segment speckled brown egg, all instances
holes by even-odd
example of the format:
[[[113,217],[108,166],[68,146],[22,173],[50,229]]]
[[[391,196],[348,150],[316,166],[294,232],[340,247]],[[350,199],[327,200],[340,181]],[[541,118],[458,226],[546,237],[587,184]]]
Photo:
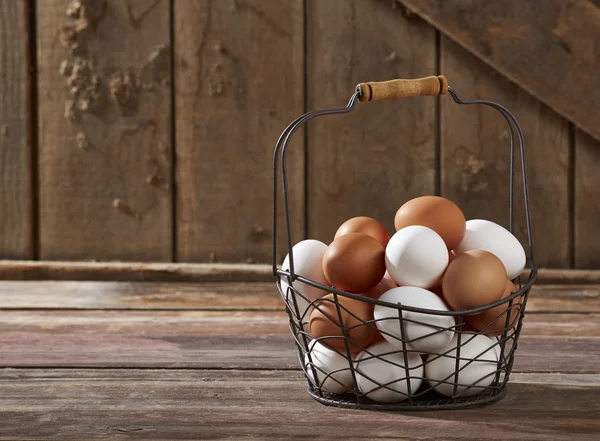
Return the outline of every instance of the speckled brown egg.
[[[507,278],[506,270],[503,263],[494,254],[481,250],[470,250],[456,257],[446,270],[442,284],[443,297],[453,310],[477,308],[499,300],[505,291]]]
[[[513,301],[507,327],[507,311],[509,306],[509,302],[495,307],[478,314],[465,317],[465,321],[474,331],[480,331],[484,334],[490,336],[501,336],[505,328],[512,329],[517,323],[521,305],[522,297],[518,296]],[[501,298],[506,298],[518,290],[511,281],[507,281],[505,290]]]
[[[366,302],[338,296],[338,302],[343,325],[346,330],[346,337],[351,353],[355,353],[367,347],[373,339],[377,331],[373,322],[373,305]],[[320,342],[329,347],[345,353],[346,349],[344,335],[340,326],[340,322],[333,294],[329,294],[317,300],[314,305],[314,309],[310,316],[310,332],[313,337],[321,338]]]
[[[335,287],[341,290],[353,293],[364,293],[375,287],[382,279],[386,270],[385,261],[385,249],[376,239],[368,235],[360,233],[349,233],[335,239],[329,246],[323,257],[323,271],[328,281]]]
[[[448,199],[436,196],[424,196],[410,200],[400,207],[395,216],[394,224],[397,231],[405,227],[413,225],[419,225],[427,227],[433,230],[440,235],[449,250],[456,248],[461,242],[465,233],[466,223],[465,216],[457,205]]]
[[[335,235],[335,239],[349,233],[361,233],[369,235],[375,239],[385,248],[390,239],[390,235],[384,225],[374,219],[369,217],[362,216],[360,217],[355,217],[348,220],[340,226]]]

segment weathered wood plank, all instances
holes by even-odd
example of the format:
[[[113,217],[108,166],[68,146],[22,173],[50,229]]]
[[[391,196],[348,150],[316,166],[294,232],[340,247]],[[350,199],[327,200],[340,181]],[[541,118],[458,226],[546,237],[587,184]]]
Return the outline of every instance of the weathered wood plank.
[[[590,283],[595,284],[600,283],[600,270],[588,269],[590,270],[572,270],[550,269],[541,269],[538,273],[536,284],[585,284]],[[529,272],[525,271],[522,277],[527,280]]]
[[[169,0],[142,0],[134,2],[114,0],[67,2],[63,0],[38,1],[39,117],[40,217],[40,255],[42,259],[94,259],[103,260],[170,261],[172,257],[172,231],[171,208],[172,198],[170,50]]]
[[[415,98],[401,101],[362,103],[350,114],[317,119],[308,126],[308,236],[329,243],[340,224],[349,218],[361,215],[374,217],[393,231],[393,218],[398,207],[410,198],[435,192],[435,98]],[[397,10],[392,9],[389,3],[337,0],[326,1],[312,0],[307,3],[307,100],[309,109],[323,109],[343,107],[359,82],[428,76],[436,73],[435,31],[418,18],[407,19]]]
[[[63,309],[160,310],[283,310],[284,305],[273,283],[243,283],[235,282],[207,283],[99,282],[47,281],[35,282],[5,281],[0,284],[0,309]],[[561,313],[600,313],[600,285],[534,285],[527,304],[528,313],[544,312]]]
[[[3,350],[0,366],[19,367],[47,366],[110,367],[211,368],[272,369],[298,369],[297,353],[290,335],[286,315],[278,311],[151,311],[0,311],[0,346]],[[600,316],[596,314],[550,315],[527,315],[515,363],[515,370],[525,372],[600,372]]]
[[[29,42],[27,13],[25,0],[16,2],[1,2],[0,7],[0,98],[0,172],[0,236],[0,258],[33,258],[32,213],[31,204],[35,203],[31,198],[31,156],[30,145],[32,141],[32,135],[29,130],[30,126],[30,105],[28,101],[30,90],[29,65],[28,60]]]
[[[574,225],[575,247],[575,266],[579,268],[600,268],[600,235],[598,231],[600,215],[600,174],[597,169],[600,162],[600,142],[586,135],[581,131],[577,131],[575,149],[575,214]]]
[[[88,281],[129,281],[160,282],[274,282],[271,265],[261,264],[218,264],[115,262],[39,261],[24,261],[0,260],[0,280],[55,280]],[[539,269],[536,285],[551,284],[578,285],[600,285],[600,270]],[[523,281],[529,278],[529,269],[522,273]]]
[[[569,204],[569,127],[566,121],[516,86],[501,78],[490,68],[456,44],[444,37],[441,46],[441,70],[448,78],[450,84],[463,99],[488,99],[502,104],[515,114],[524,132],[526,144],[530,199],[535,245],[535,260],[539,266],[566,267],[570,266],[570,233]],[[488,219],[509,228],[509,189],[510,139],[506,122],[497,111],[479,106],[457,106],[450,97],[444,97],[442,104],[441,156],[442,170],[441,186],[442,194],[457,203],[463,210],[468,219]],[[515,205],[515,233],[522,243],[527,244],[527,237],[521,179],[517,178]]]
[[[96,262],[0,261],[0,280],[60,280],[83,281],[139,281],[148,282],[152,281],[171,282],[231,282],[235,281],[254,282],[274,282],[272,267],[268,265],[246,264],[222,264],[150,263]]]
[[[276,140],[286,125],[303,112],[304,93],[303,2],[299,0],[281,2],[277,0],[203,0],[190,2],[174,2],[176,37],[175,56],[176,72],[177,212],[177,261],[269,262],[271,258],[272,155]],[[291,223],[297,241],[304,233],[304,167],[303,134],[300,130],[289,159],[291,209],[293,214]]]
[[[466,0],[447,2],[431,0],[398,0],[434,26],[560,114],[600,140],[600,127],[597,123],[597,110],[600,106],[600,92],[597,86],[596,74],[600,68],[600,47],[595,44],[600,33],[600,8],[596,0],[545,0],[543,5],[536,0],[506,0],[502,2],[481,2]]]
[[[488,407],[445,412],[406,413],[355,411],[321,406],[305,393],[305,382],[299,372],[221,370],[217,371],[111,370],[4,370],[0,371],[0,386],[4,392],[0,401],[1,437],[6,440],[27,439],[63,440],[88,439],[105,439],[126,436],[130,438],[149,440],[160,439],[262,440],[269,439],[314,439],[325,440],[402,439],[489,440],[519,439],[524,440],[594,440],[600,431],[598,418],[600,386],[594,376],[550,375],[516,375],[512,378],[506,398]]]
[[[600,287],[589,285],[534,285],[530,293],[527,304],[527,312],[545,312],[564,313],[571,312],[594,313],[600,312]]]
[[[79,309],[158,310],[271,310],[283,311],[284,304],[274,284],[270,283],[140,283],[118,282],[66,282],[47,281],[43,282],[1,282],[0,287],[0,309]]]

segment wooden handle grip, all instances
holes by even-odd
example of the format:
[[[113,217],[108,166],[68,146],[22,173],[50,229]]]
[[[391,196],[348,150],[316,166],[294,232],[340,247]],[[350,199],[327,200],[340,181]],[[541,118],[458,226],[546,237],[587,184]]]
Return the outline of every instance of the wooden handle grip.
[[[359,101],[372,101],[402,98],[416,96],[434,96],[447,94],[448,84],[447,79],[442,75],[437,76],[431,76],[418,79],[398,79],[382,82],[371,82],[361,83],[357,85],[357,89],[361,89],[362,93],[359,97]]]

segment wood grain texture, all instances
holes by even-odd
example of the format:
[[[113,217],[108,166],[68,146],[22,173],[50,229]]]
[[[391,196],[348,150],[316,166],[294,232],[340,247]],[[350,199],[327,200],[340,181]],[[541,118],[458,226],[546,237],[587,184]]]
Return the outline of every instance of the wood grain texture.
[[[376,218],[392,231],[394,215],[400,205],[410,198],[433,193],[435,189],[435,97],[421,97],[397,101],[362,103],[350,114],[319,118],[308,125],[308,165],[307,176],[308,236],[329,243],[340,224],[353,216],[368,216]],[[360,0],[335,0],[327,1],[309,0],[307,4],[307,97],[309,110],[343,107],[359,82],[422,77],[436,74],[435,31],[418,18],[407,19],[387,2],[367,2]]]
[[[278,311],[57,311],[0,311],[0,346],[3,350],[0,367],[93,367],[132,368],[137,367],[170,368],[281,369],[298,369],[298,354],[290,334],[286,314]],[[518,372],[560,372],[579,373],[600,372],[600,317],[596,314],[575,314],[569,315],[531,314],[526,317],[513,369]]]
[[[441,76],[430,76],[417,79],[395,79],[379,82],[366,82],[360,83],[357,87],[361,92],[359,99],[361,102],[391,99],[399,99],[420,96],[436,96],[446,94],[448,85],[446,77]]]
[[[575,139],[575,214],[574,225],[575,247],[575,266],[579,268],[600,268],[600,234],[598,234],[600,223],[600,174],[597,169],[600,162],[600,142],[595,140],[581,131],[577,131]]]
[[[177,261],[268,262],[271,258],[273,178],[272,173],[273,150],[279,134],[292,120],[303,113],[304,91],[303,4],[301,0],[280,1],[276,0],[202,0],[190,2],[174,2],[175,24],[177,178]],[[291,223],[296,242],[304,235],[304,159],[303,134],[301,130],[296,134],[288,161],[292,218]]]
[[[488,99],[499,103],[508,108],[517,118],[524,132],[527,156],[527,166],[536,262],[539,266],[566,267],[570,265],[569,176],[569,132],[568,123],[531,96],[499,76],[490,68],[447,38],[442,38],[441,51],[441,66],[451,85],[463,99]],[[510,139],[506,122],[497,111],[479,106],[458,106],[447,96],[442,99],[441,193],[461,206],[467,219],[487,219],[509,228],[509,189]],[[515,227],[516,236],[526,245],[527,237],[521,179],[516,178]]]
[[[596,313],[600,312],[600,287],[591,285],[534,285],[530,293],[527,303],[527,312],[539,312],[568,313],[572,312],[577,313]]]
[[[0,402],[0,438],[7,440],[28,439],[61,440],[122,438],[152,440],[156,439],[265,440],[286,439],[351,440],[375,439],[398,440],[504,440],[508,439],[572,441],[596,439],[600,431],[598,394],[600,389],[596,376],[566,375],[513,375],[506,399],[488,407],[440,412],[408,413],[355,411],[322,406],[305,394],[305,382],[299,372],[213,370],[191,371],[130,370],[5,370],[0,371],[0,386],[3,392]]]
[[[26,16],[26,1],[0,3],[0,98],[0,172],[0,258],[24,259],[33,257],[31,193],[30,144],[32,140],[29,131],[29,110],[28,96],[30,84],[28,70],[28,30]]]
[[[172,258],[171,186],[172,182],[171,146],[169,0],[110,0],[73,2],[67,17],[69,3],[63,0],[38,1],[37,13],[39,76],[40,255],[42,259],[168,261]]]
[[[78,262],[24,261],[0,261],[0,280],[60,280],[83,281],[139,281],[186,282],[228,282],[232,281],[257,282],[274,282],[271,265],[245,264],[216,264],[152,263],[98,262]]]
[[[541,3],[536,0],[508,0],[501,2],[481,2],[466,0],[447,2],[432,0],[398,0],[438,29],[560,114],[600,140],[600,127],[597,122],[597,110],[600,106],[600,91],[597,86],[597,73],[600,68],[600,47],[595,43],[600,33],[600,7],[596,0],[548,0]]]
[[[284,305],[273,283],[207,282],[202,283],[154,282],[134,283],[128,282],[26,281],[5,281],[0,284],[0,309],[68,309],[83,310],[90,309],[123,310],[232,310],[259,311],[283,311]],[[600,313],[600,285],[534,285],[527,303],[527,313]]]
[[[0,309],[62,309],[157,310],[242,310],[283,311],[285,307],[274,283],[237,283],[233,282],[219,283],[161,283],[97,282],[50,281],[38,282],[12,282],[0,283]],[[600,298],[597,305],[600,311]]]
[[[105,281],[172,282],[274,282],[271,265],[263,264],[223,264],[179,263],[105,262],[47,261],[24,261],[0,260],[0,280],[28,280]],[[600,270],[572,270],[543,268],[539,270],[535,285],[600,285]],[[529,269],[522,272],[522,280],[529,280]]]

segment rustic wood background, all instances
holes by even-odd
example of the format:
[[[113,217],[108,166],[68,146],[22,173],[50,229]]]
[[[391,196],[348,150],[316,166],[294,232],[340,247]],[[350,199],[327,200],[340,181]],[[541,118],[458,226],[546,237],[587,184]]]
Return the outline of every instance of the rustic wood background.
[[[358,81],[417,77],[443,73],[463,98],[489,98],[507,106],[522,123],[527,141],[532,209],[539,265],[560,268],[600,268],[600,174],[600,142],[574,126],[579,117],[585,129],[599,119],[585,110],[585,98],[560,106],[569,90],[541,92],[526,85],[536,61],[556,57],[557,65],[568,61],[549,50],[533,52],[519,75],[511,76],[511,60],[501,58],[508,49],[499,43],[517,34],[494,33],[491,43],[477,33],[477,21],[492,13],[500,27],[514,11],[508,7],[474,13],[474,2],[455,0],[464,19],[456,30],[445,18],[451,13],[438,2],[375,0],[0,0],[0,257],[10,259],[195,262],[269,262],[271,251],[271,166],[273,146],[282,129],[305,110],[343,106]],[[469,218],[484,218],[508,224],[508,139],[501,118],[490,110],[456,106],[449,97],[362,104],[350,115],[319,119],[297,134],[290,159],[293,238],[306,236],[328,241],[341,221],[358,214],[376,217],[392,228],[395,209],[407,199],[424,194],[440,194],[458,202]],[[565,2],[552,1],[552,11],[538,17],[541,30]],[[600,9],[583,0],[597,15],[581,11],[588,23],[600,23]],[[524,238],[524,222],[517,222],[518,236]],[[408,7],[424,9],[410,14]],[[573,90],[578,78],[569,78]],[[576,55],[578,46],[568,47]]]

